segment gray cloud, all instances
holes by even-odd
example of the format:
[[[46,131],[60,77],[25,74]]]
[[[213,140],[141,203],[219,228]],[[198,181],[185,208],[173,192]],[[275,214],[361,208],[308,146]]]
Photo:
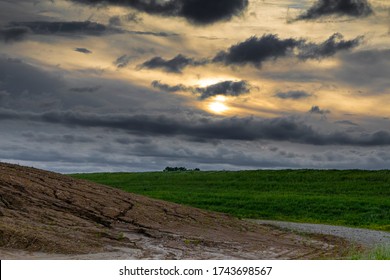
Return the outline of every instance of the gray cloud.
[[[132,57],[128,55],[124,54],[126,55],[123,55],[119,57],[114,61],[114,65],[118,68],[123,68],[127,66],[132,59]]]
[[[324,16],[328,16],[332,15],[339,16],[364,17],[369,15],[373,13],[371,6],[367,0],[318,0],[311,8],[297,18],[300,19],[305,19],[307,20],[319,18]]]
[[[141,17],[136,13],[129,13],[129,14],[122,16],[121,15],[121,20],[123,20],[127,22],[132,22],[139,23],[143,21],[142,17]]]
[[[153,87],[167,92],[173,92],[188,91],[192,91],[192,88],[186,86],[181,84],[171,86],[167,84],[162,83],[159,81],[156,80],[151,83],[151,84]]]
[[[250,64],[258,68],[261,67],[262,63],[269,60],[275,60],[279,58],[288,56],[292,57],[296,56],[299,60],[316,59],[320,59],[332,56],[341,51],[349,50],[356,47],[361,44],[363,37],[361,36],[351,40],[344,40],[343,35],[339,33],[335,33],[322,43],[316,43],[308,42],[304,39],[297,39],[291,38],[285,39],[281,39],[275,34],[266,34],[259,38],[255,36],[251,37],[245,41],[232,46],[226,51],[221,51],[211,59],[206,59],[198,60],[193,58],[189,58],[180,54],[169,60],[163,58],[158,56],[151,59],[138,66],[140,68],[157,69],[161,69],[166,72],[175,73],[181,73],[184,68],[188,66],[196,66],[205,65],[209,63],[222,63],[226,65],[243,65]],[[295,49],[297,54],[294,53]]]
[[[153,141],[151,139],[147,138],[136,138],[124,137],[120,137],[114,139],[115,142],[120,144],[123,145],[137,144],[146,145],[152,144]]]
[[[74,51],[86,54],[90,54],[93,52],[89,50],[90,49],[82,48],[75,48]]]
[[[235,96],[239,96],[250,92],[250,87],[247,81],[240,81],[236,82],[232,81],[224,81],[219,83],[208,86],[204,88],[196,88],[195,91],[199,93],[200,93],[200,99],[206,99],[216,95]]]
[[[121,26],[122,24],[121,18],[118,16],[114,16],[110,18],[109,21],[109,25],[112,26]]]
[[[264,35],[260,38],[256,37],[252,37],[241,43],[231,46],[228,51],[222,51],[214,57],[213,62],[221,62],[227,65],[240,65],[251,64],[259,68],[263,62],[271,59],[274,60],[289,55],[293,56],[292,51],[297,48],[298,52],[297,57],[302,60],[311,59],[320,59],[326,57],[332,56],[340,51],[347,50],[357,47],[361,42],[363,38],[362,36],[356,38],[352,40],[343,40],[343,35],[339,33],[335,33],[322,43],[319,44],[313,43],[303,39],[295,39],[291,38],[287,39],[279,39],[277,35],[273,34]]]
[[[300,91],[298,90],[296,91],[291,91],[283,92],[279,92],[275,94],[275,97],[282,99],[291,99],[295,100],[304,99],[312,96],[313,95],[304,91]]]
[[[24,39],[31,31],[29,28],[21,26],[22,27],[10,27],[0,28],[0,40],[1,40],[7,43],[20,41]]]
[[[343,40],[343,35],[339,33],[335,33],[322,43],[318,44],[313,43],[309,43],[303,44],[300,48],[300,52],[298,55],[299,58],[303,60],[310,59],[320,59],[326,57],[332,56],[338,52],[351,49],[356,47],[361,44],[363,37],[361,36],[356,38],[352,40]]]
[[[20,60],[12,59],[0,56],[0,90],[1,94],[0,107],[18,110],[37,111],[35,112],[50,110],[66,110],[69,108],[81,108],[85,111],[115,112],[119,112],[131,110],[133,112],[143,112],[147,111],[160,112],[166,111],[174,113],[176,109],[181,107],[185,101],[185,97],[163,94],[156,94],[156,92],[148,87],[137,86],[130,81],[113,80],[103,76],[88,72],[70,72],[64,73],[64,71],[55,67],[50,68],[50,70],[40,68],[35,65],[31,65]]]
[[[359,126],[359,125],[351,121],[347,120],[339,120],[341,121],[337,121],[334,123],[339,124],[353,126]]]
[[[370,50],[360,51],[343,55],[341,58],[341,64],[335,71],[334,76],[342,81],[360,88],[370,87],[370,92],[375,94],[378,92],[387,92],[390,87],[390,49],[384,49],[382,50]]]
[[[130,1],[116,0],[70,0],[78,3],[94,5],[99,4],[109,4],[127,6],[149,14],[165,16],[182,17],[192,23],[201,25],[210,24],[220,21],[225,21],[230,19],[234,16],[239,15],[248,7],[248,0],[212,0],[214,1],[206,0],[174,0],[158,1],[154,0],[150,1],[146,0],[134,0]]]
[[[161,69],[167,72],[174,73],[182,73],[182,70],[186,67],[191,65],[192,66],[198,66],[203,65],[207,63],[204,59],[204,61],[198,61],[194,59],[186,57],[186,56],[180,54],[175,57],[169,60],[165,60],[164,58],[159,57],[155,57],[139,65],[139,68],[156,69]]]
[[[136,31],[132,30],[126,30],[111,26],[107,26],[100,23],[88,21],[73,21],[69,22],[63,21],[52,22],[46,21],[33,21],[29,22],[12,22],[6,27],[0,30],[0,35],[4,40],[8,37],[8,41],[17,39],[19,40],[24,39],[26,34],[30,33],[38,35],[57,35],[68,36],[72,35],[85,36],[100,36],[112,34],[124,34],[145,35],[162,37],[177,36],[177,34],[162,32]]]
[[[24,132],[26,133],[22,133],[22,136],[28,140],[29,142],[32,141],[40,143],[64,143],[68,144],[83,143],[91,143],[95,142],[95,139],[88,137],[69,134],[58,135],[58,134],[53,135],[51,134],[44,133]]]
[[[179,36],[179,35],[175,33],[159,32],[141,31],[126,30],[128,31],[124,31],[129,34],[140,35],[152,36],[161,37],[168,37]]]
[[[156,139],[132,137],[127,134],[119,134],[107,135],[94,143],[85,143],[81,142],[67,143],[45,142],[44,146],[34,141],[26,145],[24,139],[19,135],[20,144],[5,142],[3,137],[0,146],[0,160],[65,173],[86,172],[117,172],[162,170],[165,166],[184,166],[188,168],[199,168],[203,170],[231,170],[269,168],[332,168],[349,169],[353,168],[372,169],[386,169],[390,162],[390,155],[387,146],[363,148],[317,146],[314,152],[303,151],[297,152],[294,144],[282,143],[273,143],[274,151],[271,151],[266,143],[262,143],[260,148],[257,142],[247,142],[221,141],[217,144],[203,143],[197,143],[193,145],[181,140],[161,137]],[[85,135],[79,130],[72,128],[72,133],[65,133],[76,137]],[[119,141],[125,144],[117,144],[116,140],[119,136],[124,138]],[[54,133],[55,136],[62,136],[62,133]],[[78,145],[75,150],[73,145]]]
[[[319,108],[321,107],[317,106],[312,106],[312,108],[307,112],[314,114],[325,115],[331,113],[330,110],[324,110]]]
[[[172,137],[176,136],[195,137],[200,139],[215,140],[240,140],[251,141],[262,140],[285,141],[293,143],[316,145],[337,145],[360,146],[386,146],[390,145],[390,132],[382,130],[371,133],[363,133],[359,135],[350,135],[345,132],[333,132],[324,134],[317,131],[310,126],[300,121],[295,120],[291,118],[283,118],[263,119],[251,117],[240,118],[236,117],[220,119],[197,118],[191,119],[176,119],[168,117],[164,115],[138,115],[116,114],[91,114],[69,111],[61,111],[38,113],[19,112],[8,110],[0,110],[0,120],[6,120],[33,121],[54,124],[69,125],[78,127],[116,129],[123,130],[139,136],[167,136]]]
[[[222,51],[213,58],[213,62],[221,62],[227,65],[238,65],[251,64],[259,68],[263,62],[270,59],[276,59],[285,56],[294,48],[298,46],[302,43],[300,40],[291,39],[279,39],[277,35],[273,34],[266,34],[260,38],[253,36],[245,41],[232,46],[226,51]]]
[[[60,21],[56,22],[40,21],[34,21],[30,22],[12,22],[8,25],[11,27],[27,28],[31,30],[32,33],[41,35],[60,34],[67,34],[99,36],[109,33],[124,33],[123,30],[111,27],[107,27],[106,25],[94,22],[88,21],[76,21],[66,22]]]
[[[371,49],[369,50],[358,50],[351,52],[343,52],[337,57],[338,63],[330,69],[315,69],[311,68],[309,72],[305,67],[296,67],[293,71],[281,68],[275,71],[264,71],[260,76],[271,79],[284,82],[289,81],[296,83],[304,83],[321,81],[325,84],[335,84],[352,86],[353,88],[350,93],[353,96],[372,95],[380,95],[387,94],[390,87],[390,56],[390,49]]]
[[[8,58],[0,57],[0,89],[10,93],[12,97],[23,95],[21,94],[35,96],[39,94],[53,92],[53,89],[57,89],[64,86],[64,82],[58,77],[53,74],[43,71],[20,60]]]
[[[137,13],[129,13],[129,14],[121,16],[114,16],[109,19],[109,25],[112,26],[122,26],[123,24],[123,22],[130,22],[139,23],[143,20],[142,19]]]
[[[205,87],[188,87],[181,84],[172,86],[162,83],[158,81],[153,81],[152,86],[161,90],[169,92],[173,92],[184,91],[199,95],[199,99],[204,100],[202,99],[207,99],[211,97],[219,95],[232,96],[239,96],[250,92],[250,86],[247,81],[225,81],[221,82]]]
[[[93,87],[82,87],[70,88],[70,92],[71,91],[75,92],[80,93],[84,92],[91,93],[95,92],[100,89],[100,86],[97,86]]]

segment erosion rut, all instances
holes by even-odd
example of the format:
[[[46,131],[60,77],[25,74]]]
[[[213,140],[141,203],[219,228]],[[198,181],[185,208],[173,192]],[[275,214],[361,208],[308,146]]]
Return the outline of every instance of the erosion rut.
[[[302,235],[281,230],[274,227],[247,222],[219,213],[215,213],[144,197],[101,185],[81,180],[77,180],[64,175],[10,164],[0,163],[0,258],[31,258],[76,259],[92,258],[101,259],[109,258],[134,259],[303,259],[336,258],[341,257],[347,244],[343,239],[321,235]]]

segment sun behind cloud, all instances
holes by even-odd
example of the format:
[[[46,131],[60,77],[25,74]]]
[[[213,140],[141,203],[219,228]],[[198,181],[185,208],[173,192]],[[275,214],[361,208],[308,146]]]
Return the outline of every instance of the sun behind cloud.
[[[196,84],[200,87],[207,87],[224,81],[231,80],[231,78],[229,77],[219,77],[217,78],[207,78],[201,79],[196,81]]]
[[[222,114],[229,110],[229,108],[226,104],[225,106],[226,97],[221,95],[217,95],[208,105],[208,109],[213,113],[218,114]]]

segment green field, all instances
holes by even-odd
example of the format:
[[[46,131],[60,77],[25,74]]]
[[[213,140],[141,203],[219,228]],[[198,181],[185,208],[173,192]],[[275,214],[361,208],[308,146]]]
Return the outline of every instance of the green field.
[[[330,170],[290,170],[262,171],[209,171],[121,173],[75,174],[70,176],[89,180],[122,189],[126,191],[200,208],[227,213],[242,218],[249,218],[278,220],[352,226],[390,231],[390,171]]]

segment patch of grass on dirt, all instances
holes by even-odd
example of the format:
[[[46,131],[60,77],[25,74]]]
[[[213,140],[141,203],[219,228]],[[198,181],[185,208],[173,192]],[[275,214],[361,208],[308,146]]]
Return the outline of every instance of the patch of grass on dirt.
[[[390,231],[390,170],[374,171],[348,170],[343,171],[337,170],[261,170],[259,171],[242,171],[168,172],[120,173],[73,174],[72,177],[85,179],[151,197],[210,210],[227,213],[241,218],[266,219],[351,226]]]
[[[347,257],[347,259],[354,260],[390,260],[390,245],[385,246],[384,244],[383,246],[379,246],[373,249],[367,251],[357,250],[352,250]]]

